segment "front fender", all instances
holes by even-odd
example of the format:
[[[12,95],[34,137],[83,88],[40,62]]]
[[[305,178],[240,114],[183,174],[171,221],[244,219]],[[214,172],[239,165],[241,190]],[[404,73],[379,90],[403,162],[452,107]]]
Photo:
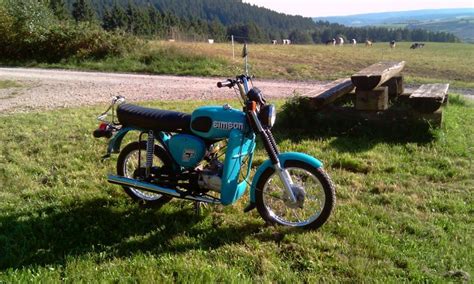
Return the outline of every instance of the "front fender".
[[[283,153],[278,156],[279,158],[280,164],[284,167],[286,160],[294,160],[304,162],[309,164],[319,169],[322,165],[322,162],[315,158],[309,155],[303,153],[293,152],[286,152],[288,153]],[[266,160],[257,170],[253,178],[253,179],[250,191],[250,202],[255,204],[255,192],[257,184],[261,176],[267,168],[274,168],[270,160]]]

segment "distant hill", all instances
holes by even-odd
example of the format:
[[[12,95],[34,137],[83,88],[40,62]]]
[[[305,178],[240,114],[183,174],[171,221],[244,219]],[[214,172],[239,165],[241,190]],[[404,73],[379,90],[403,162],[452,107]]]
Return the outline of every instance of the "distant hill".
[[[231,37],[240,42],[269,43],[272,39],[280,42],[284,39],[290,39],[292,43],[301,44],[324,43],[340,36],[350,39],[355,39],[360,42],[369,38],[376,41],[405,40],[448,42],[455,42],[460,41],[452,34],[443,32],[413,31],[406,29],[393,30],[389,28],[357,28],[321,21],[316,22],[307,17],[288,15],[245,3],[239,0],[96,0],[49,0],[49,3],[65,3],[70,13],[76,21],[83,21],[83,16],[90,16],[106,30],[122,30],[134,35],[164,39],[187,40],[205,40],[212,38],[219,42],[228,41]],[[52,10],[57,14],[62,14],[61,9]]]
[[[474,8],[464,8],[462,9],[447,9],[425,10],[395,12],[391,12],[364,14],[346,16],[320,17],[314,18],[315,21],[326,21],[354,27],[373,26],[391,27],[394,28],[424,29],[437,32],[446,32],[453,33],[462,40],[468,42],[474,42]]]
[[[294,16],[276,12],[272,10],[245,3],[240,0],[143,0],[89,0],[95,7],[100,17],[106,8],[112,6],[116,3],[125,8],[131,2],[138,6],[152,6],[162,12],[168,12],[180,18],[191,19],[199,19],[209,21],[217,20],[226,26],[234,25],[253,22],[260,27],[267,28],[276,32],[292,30],[297,28],[310,29],[315,27],[315,23],[309,17]],[[70,8],[76,0],[66,0]]]
[[[466,42],[474,43],[474,16],[470,17],[462,18],[451,20],[453,19],[448,19],[436,21],[429,21],[418,23],[407,24],[406,28],[413,29],[419,28],[431,31],[440,31],[447,32],[451,33],[455,35],[463,41]]]

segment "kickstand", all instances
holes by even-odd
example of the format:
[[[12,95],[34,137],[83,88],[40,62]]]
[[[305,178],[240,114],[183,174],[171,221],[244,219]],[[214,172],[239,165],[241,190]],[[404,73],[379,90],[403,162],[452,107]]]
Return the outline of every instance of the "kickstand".
[[[200,216],[201,214],[202,209],[201,209],[203,205],[202,202],[196,201],[194,203],[194,208],[195,214],[196,216]]]

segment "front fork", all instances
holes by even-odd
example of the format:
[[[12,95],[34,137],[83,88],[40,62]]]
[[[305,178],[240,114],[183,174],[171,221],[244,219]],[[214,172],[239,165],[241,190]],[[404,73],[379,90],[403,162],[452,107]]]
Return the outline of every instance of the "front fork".
[[[275,170],[283,184],[290,198],[293,203],[297,201],[292,189],[294,184],[292,179],[290,175],[286,169],[282,167],[278,157],[280,153],[273,135],[269,129],[264,129],[259,120],[255,112],[253,110],[250,114],[252,124],[257,132],[261,135],[264,146],[267,152]]]

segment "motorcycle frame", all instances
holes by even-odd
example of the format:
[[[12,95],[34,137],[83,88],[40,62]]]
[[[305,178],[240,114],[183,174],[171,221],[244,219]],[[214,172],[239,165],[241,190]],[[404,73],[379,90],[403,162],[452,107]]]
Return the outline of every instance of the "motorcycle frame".
[[[256,146],[255,139],[255,135],[251,129],[246,126],[245,131],[234,129],[229,134],[223,165],[223,173],[221,179],[222,181],[219,200],[222,205],[229,205],[233,204],[241,198],[245,192],[249,184],[248,179],[250,175],[253,159],[254,151]],[[108,146],[108,153],[116,153],[120,152],[121,143],[126,134],[131,131],[138,131],[143,132],[142,128],[126,127],[119,130],[111,139]],[[155,138],[165,149],[169,153],[168,141],[170,137],[169,133],[160,132]],[[173,164],[174,170],[179,171],[186,170],[174,160],[170,154]],[[246,169],[241,169],[246,159],[248,160]]]

